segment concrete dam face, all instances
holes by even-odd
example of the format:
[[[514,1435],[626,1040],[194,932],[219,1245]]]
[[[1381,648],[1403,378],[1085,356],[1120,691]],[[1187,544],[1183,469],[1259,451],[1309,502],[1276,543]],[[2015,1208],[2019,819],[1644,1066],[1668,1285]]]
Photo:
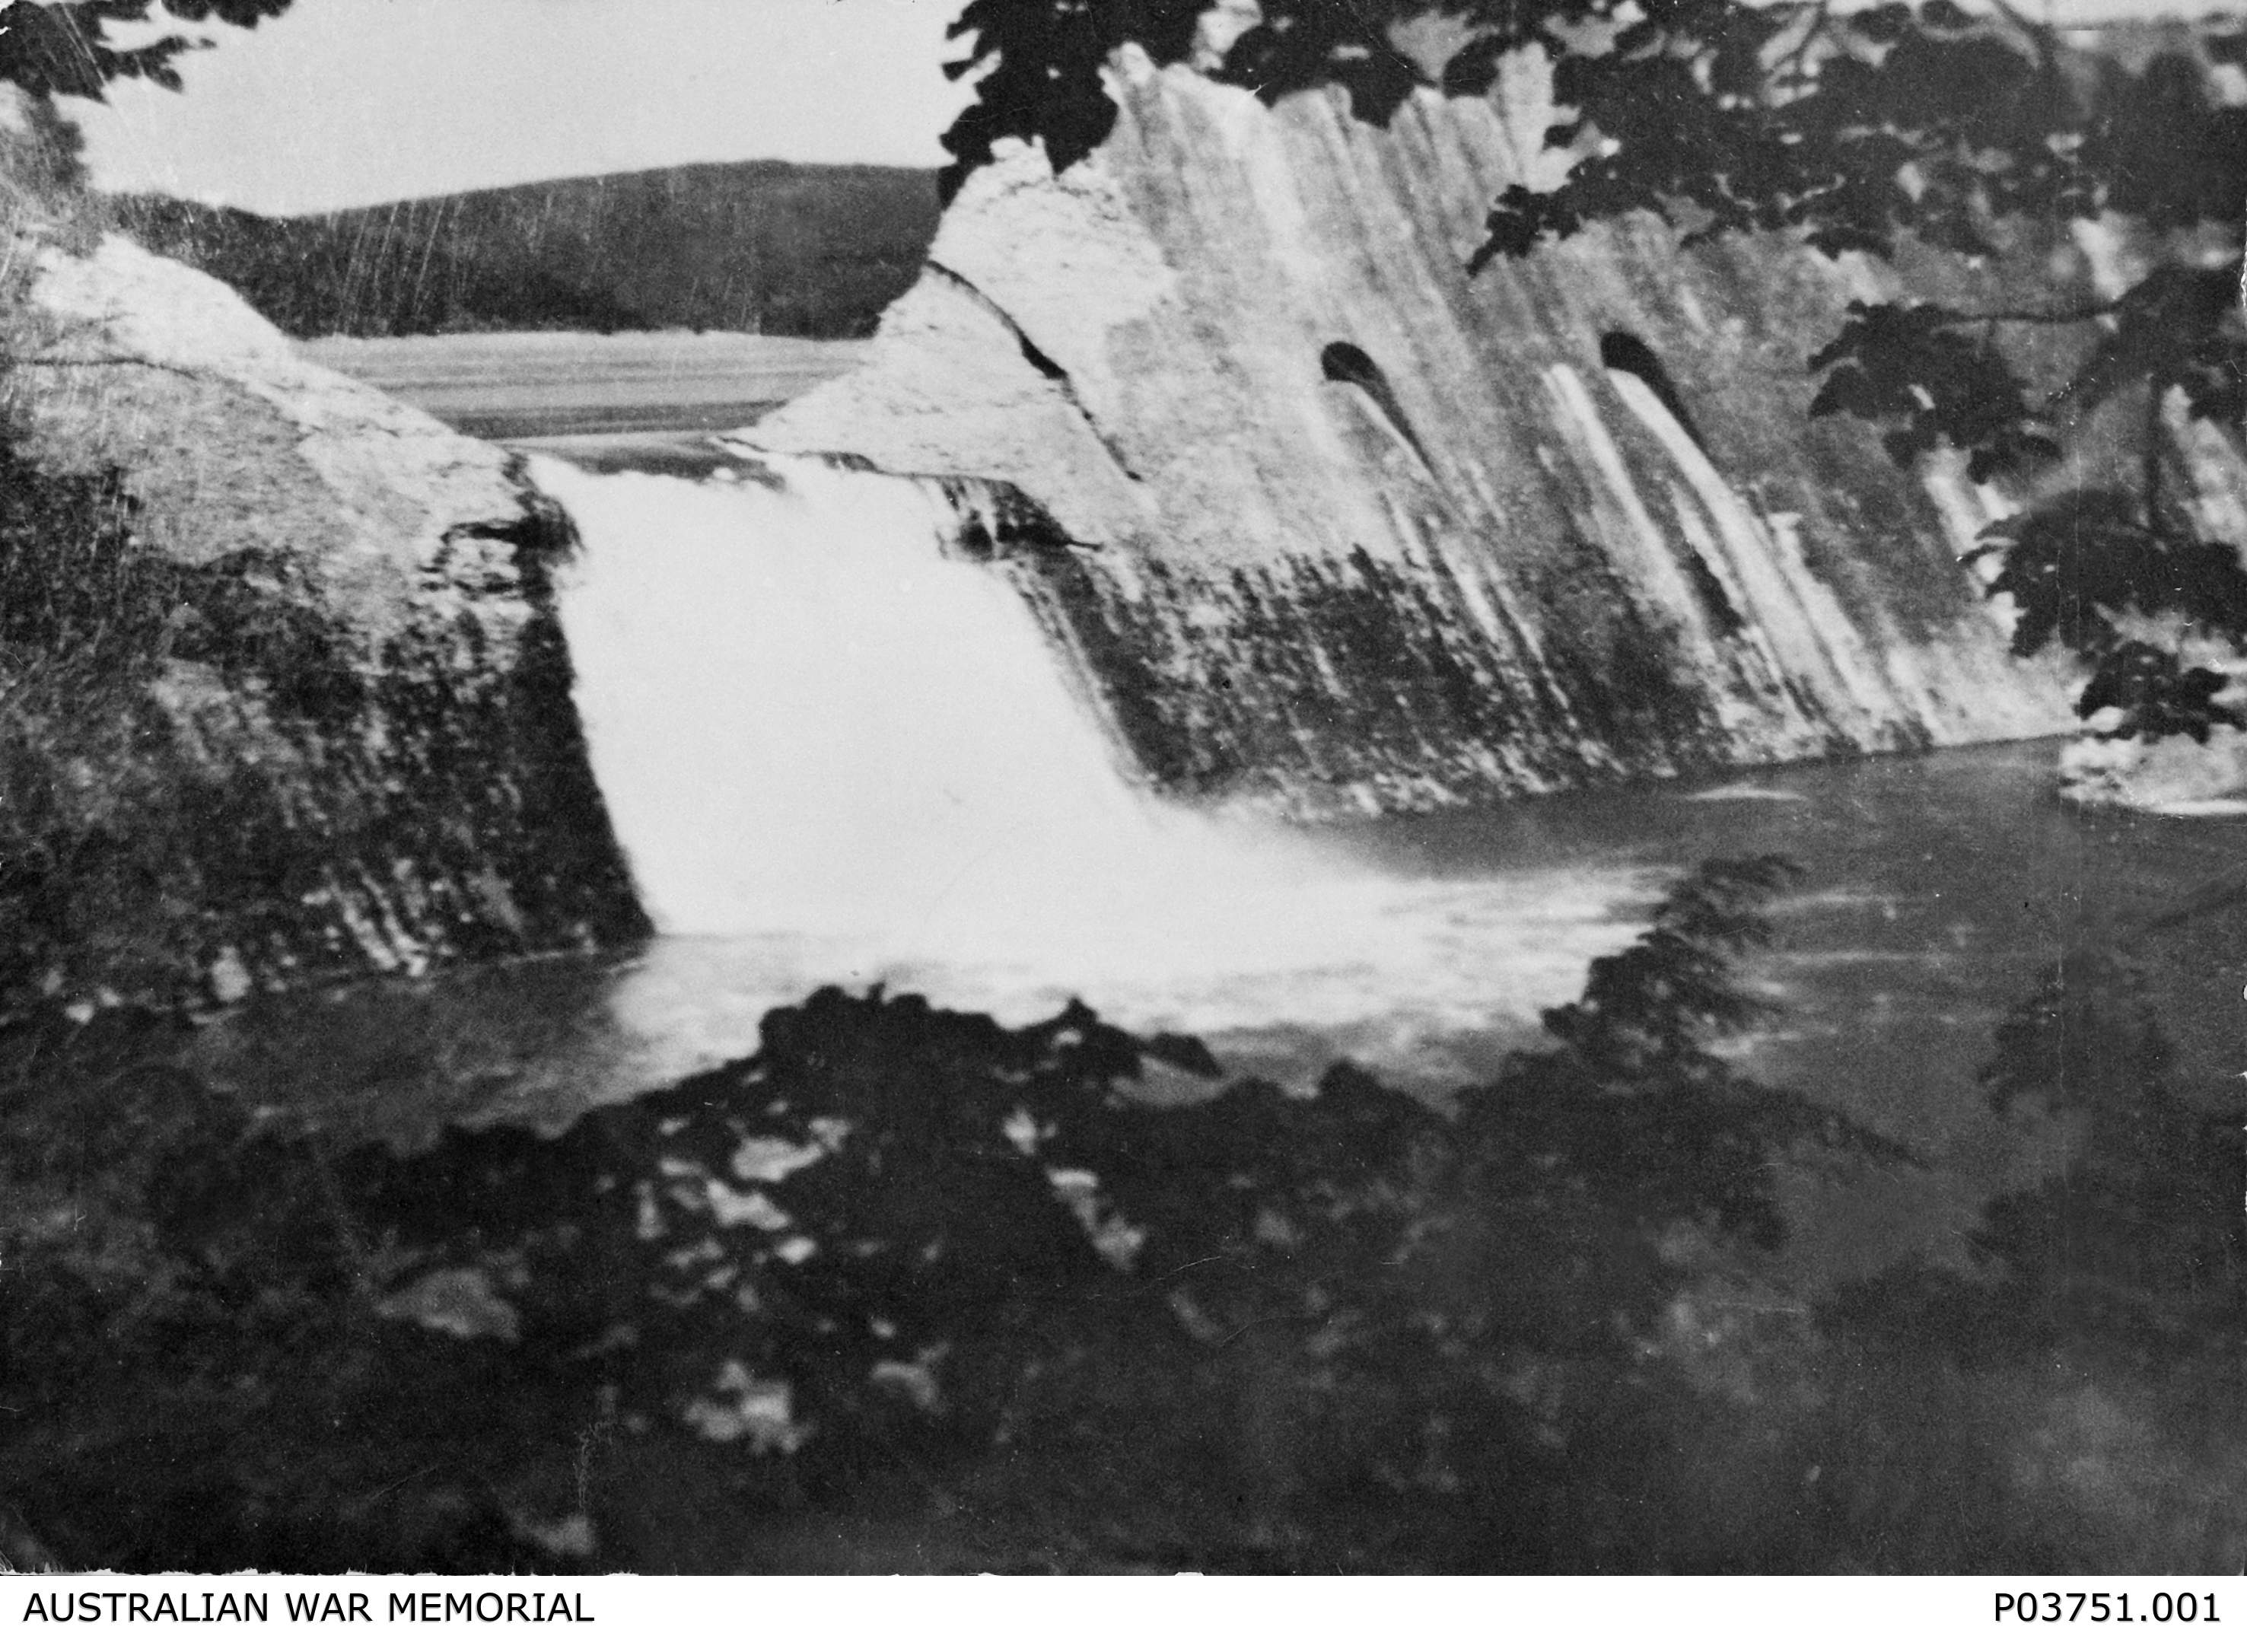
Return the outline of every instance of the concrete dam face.
[[[1269,109],[1244,92],[1124,54],[1114,70],[1118,127],[1093,157],[1055,179],[1040,152],[1019,151],[972,177],[941,225],[923,279],[887,313],[867,365],[768,417],[748,439],[773,451],[841,454],[982,497],[955,552],[998,561],[1018,584],[1139,771],[1168,794],[1322,814],[1417,808],[1748,764],[2025,736],[2064,727],[2067,700],[2053,672],[2007,658],[2005,629],[1957,559],[1991,512],[1957,474],[1898,470],[1863,426],[1808,418],[1807,357],[1834,331],[1850,297],[1877,296],[1872,270],[1766,241],[1724,238],[1689,248],[1651,221],[1602,228],[1526,261],[1467,272],[1489,202],[1511,181],[1535,179],[1550,110],[1540,64],[1518,61],[1489,100],[1417,94],[1384,130],[1352,119],[1342,92],[1301,94]]]

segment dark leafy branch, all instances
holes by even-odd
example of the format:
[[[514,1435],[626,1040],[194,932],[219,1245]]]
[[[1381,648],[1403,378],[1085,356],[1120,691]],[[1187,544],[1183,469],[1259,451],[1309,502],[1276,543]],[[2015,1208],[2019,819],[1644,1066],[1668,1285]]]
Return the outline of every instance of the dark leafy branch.
[[[2078,700],[2078,714],[2088,718],[2110,708],[2119,714],[2110,733],[2119,737],[2187,734],[2204,743],[2216,725],[2247,728],[2240,708],[2216,700],[2231,686],[2228,676],[2203,666],[2187,666],[2174,651],[2129,635],[2118,621],[2124,616],[2185,615],[2237,645],[2247,643],[2247,578],[2236,548],[2148,522],[2138,501],[2114,491],[2068,493],[1991,526],[1983,542],[2004,559],[1989,590],[2012,598],[2018,608],[2013,651],[2029,656],[2054,640],[2094,663],[2093,675]]]
[[[1811,358],[1809,367],[1829,374],[1809,410],[1813,417],[1839,413],[1888,427],[1882,442],[1895,461],[1904,465],[1947,444],[1969,453],[1969,471],[1977,482],[2060,454],[2059,444],[2043,427],[2024,380],[1991,337],[1986,322],[1933,304],[1868,304],[1861,301],[1850,304],[1848,319],[1834,339]]]
[[[1338,1066],[1308,1096],[1244,1081],[1191,1105],[1150,1105],[1127,1089],[1153,1063],[1219,1076],[1199,1045],[1131,1038],[1079,1007],[1021,1029],[905,999],[828,991],[767,1018],[758,1055],[543,1141],[516,1129],[451,1133],[437,1154],[404,1161],[366,1151],[338,1167],[365,1244],[393,1260],[392,1288],[469,1268],[490,1281],[525,1338],[616,1385],[630,1409],[732,1438],[748,1371],[786,1383],[798,1435],[822,1456],[912,1435],[977,1444],[1005,1426],[1007,1397],[1071,1347],[1164,1348],[1188,1366],[1247,1335],[1304,1361],[1305,1403],[1325,1389],[1395,1389],[1408,1365],[1453,1347],[1462,1392],[1477,1387],[1472,1364],[1522,1350],[1614,1355],[1651,1330],[1685,1276],[1666,1244],[1682,1228],[1769,1249],[1784,1237],[1772,1159],[1802,1140],[1892,1163],[1910,1156],[1824,1109],[1738,1075],[1707,1046],[1762,1013],[1734,978],[1740,957],[1769,939],[1761,909],[1792,870],[1769,860],[1711,863],[1674,891],[1636,945],[1597,965],[1582,1000],[1547,1016],[1556,1048],[1520,1056],[1440,1109]]]
[[[20,1419],[0,1437],[10,1510],[77,1564],[487,1571],[630,1559],[555,1546],[524,1514],[559,1505],[607,1521],[587,1466],[645,1442],[668,1501],[689,1476],[749,1511],[836,1506],[900,1471],[951,1489],[1016,1475],[1044,1485],[1030,1516],[1043,1542],[1057,1513],[1112,1532],[1178,1488],[1248,1527],[1260,1497],[1299,1517],[1399,1525],[1412,1568],[1831,1561],[1831,1547],[1762,1547],[1708,1509],[1708,1471],[1735,1450],[1766,1465],[1732,1482],[1790,1529],[1817,1511],[1876,1546],[1911,1513],[1874,1508],[1893,1445],[1820,1435],[1818,1407],[1842,1430],[1903,1426],[1950,1359],[2012,1351],[2008,1394],[2059,1349],[2236,1370],[2242,1285],[2240,1121],[2206,1118],[2164,1089],[2173,1055],[2122,962],[2074,953],[2002,1024],[1984,1081],[1993,1108],[2037,1104],[2084,1121],[2083,1147],[2063,1174],[1989,1204],[1971,1239],[1993,1266],[1977,1280],[1905,1267],[1841,1304],[1841,1351],[1820,1399],[1802,1303],[1704,1340],[1693,1313],[1747,1293],[1783,1231],[1774,1158],[1891,1171],[1916,1160],[1824,1107],[1746,1078],[1715,1047],[1765,1010],[1738,977],[1790,869],[1756,859],[1704,864],[1547,1024],[1554,1040],[1435,1106],[1342,1065],[1308,1093],[1222,1077],[1191,1040],[1134,1038],[1079,1007],[1023,1027],[898,997],[827,990],[767,1018],[758,1055],[546,1137],[518,1127],[453,1131],[423,1151],[342,1148],[189,1077],[185,1022],[132,1010],[0,1023],[0,1400]],[[1947,1452],[1970,1448],[2018,1473],[2016,1437],[1924,1445],[1912,1480],[1948,1485]],[[1864,1355],[1901,1362],[1900,1410],[1856,1394]],[[1201,1101],[1151,1100],[1134,1083],[1161,1065],[1208,1082]],[[1744,1335],[1729,1366],[1701,1369],[1665,1328],[1684,1323],[1696,1347]],[[1937,1522],[1927,1560],[1972,1553]],[[1225,1551],[1206,1534],[1178,1554],[1205,1565]]]
[[[2247,1229],[2239,1218],[2247,1192],[2247,1157],[2238,1145],[2247,1114],[2203,1112],[2176,1096],[2166,1078],[2177,1056],[2155,1015],[2143,968],[2123,955],[2081,950],[2067,955],[1998,1028],[1995,1056],[1980,1075],[1991,1108],[2002,1115],[2025,1101],[2082,1119],[2086,1140],[2066,1171],[2034,1188],[1998,1196],[1987,1209],[1974,1241],[2011,1274],[2018,1310],[2075,1338],[2116,1333],[2149,1351],[2173,1342],[2196,1321],[2235,1328],[2247,1298]]]
[[[1037,1441],[1043,1428],[1114,1428],[1117,1405],[1144,1404],[1200,1459],[1162,1471],[1212,1472],[1195,1431],[1248,1403],[1273,1413],[1301,1483],[1480,1487],[1511,1508],[1572,1497],[1617,1417],[1648,1414],[1647,1346],[1701,1254],[1766,1252],[1785,1234],[1772,1160],[1806,1142],[1893,1161],[1899,1151],[1808,1102],[1736,1074],[1707,1044],[1760,1011],[1732,975],[1768,932],[1759,910],[1789,872],[1765,861],[1711,864],[1673,891],[1636,946],[1602,963],[1582,1000],[1548,1018],[1556,1041],[1435,1106],[1340,1065],[1308,1094],[1221,1075],[1191,1040],[1134,1038],[1079,1007],[1019,1028],[908,998],[826,991],[767,1017],[756,1055],[546,1137],[516,1126],[448,1131],[432,1151],[334,1148],[155,1065],[120,1070],[99,1041],[149,1034],[138,1025],[21,1027],[0,1053],[45,1069],[35,1087],[0,1081],[0,1138],[12,1203],[0,1206],[0,1258],[24,1283],[0,1300],[0,1396],[63,1416],[77,1349],[213,1392],[236,1429],[222,1472],[241,1486],[201,1493],[202,1508],[290,1505],[328,1531],[380,1485],[338,1485],[258,1441],[355,1415],[351,1476],[403,1474],[417,1454],[441,1465],[414,1497],[454,1496],[526,1431],[568,1440],[598,1419],[788,1464],[816,1494],[901,1459],[934,1466]],[[1567,1365],[1567,1404],[1507,1398],[1506,1375],[1526,1361]],[[196,1533],[195,1554],[297,1558],[272,1534]],[[1206,1082],[1204,1100],[1157,1103],[1133,1086],[1158,1065]],[[429,1434],[456,1410],[500,1441],[454,1460]],[[1618,1489],[1638,1482],[1644,1462],[1626,1451],[1610,1464]]]
[[[976,100],[959,117],[943,140],[954,159],[942,178],[947,198],[971,171],[991,160],[994,144],[1007,138],[1042,141],[1056,171],[1064,170],[1092,152],[1112,131],[1117,112],[1100,79],[1110,54],[1128,43],[1137,43],[1159,62],[1176,62],[1191,55],[1201,3],[1195,0],[971,0],[948,30],[948,38],[964,42],[963,55],[946,67],[951,79],[978,75]]]
[[[292,0],[66,0],[62,4],[17,0],[0,10],[0,81],[13,82],[36,96],[62,95],[100,100],[112,80],[145,79],[173,91],[182,85],[176,59],[198,47],[198,42],[174,33],[129,48],[114,44],[108,31],[115,25],[147,24],[156,12],[192,24],[215,21],[246,29],[285,12]]]

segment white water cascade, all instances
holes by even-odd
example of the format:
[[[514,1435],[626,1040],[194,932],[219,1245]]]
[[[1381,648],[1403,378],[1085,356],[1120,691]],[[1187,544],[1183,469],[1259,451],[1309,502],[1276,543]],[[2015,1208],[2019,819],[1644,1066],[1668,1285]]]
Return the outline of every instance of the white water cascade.
[[[625,986],[618,1013],[723,1054],[762,1009],[826,982],[925,992],[939,1003],[1014,1017],[1050,1013],[1073,993],[1122,1026],[1200,1033],[1243,1055],[1267,1034],[1397,1068],[1442,1072],[1421,1058],[1446,1040],[1510,1027],[1580,990],[1587,961],[1631,933],[1616,911],[1647,892],[1643,870],[1575,868],[1485,881],[1411,880],[1354,864],[1295,835],[1211,820],[1137,787],[1020,595],[999,570],[944,555],[953,521],[939,495],[912,481],[801,460],[772,460],[778,481],[589,474],[543,459],[535,476],[576,518],[585,549],[562,582],[561,606],[593,763],[645,903],[666,939]]]

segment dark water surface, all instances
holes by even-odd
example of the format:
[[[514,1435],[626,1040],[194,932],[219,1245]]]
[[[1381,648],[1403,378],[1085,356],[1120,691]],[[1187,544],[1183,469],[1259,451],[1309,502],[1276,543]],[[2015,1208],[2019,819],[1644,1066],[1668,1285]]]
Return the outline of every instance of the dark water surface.
[[[2232,1101],[2247,1061],[2247,822],[2086,812],[2053,795],[2053,744],[2038,743],[1760,771],[1725,783],[1653,785],[1310,832],[1313,841],[1384,870],[1404,887],[1476,897],[1420,903],[1415,924],[1504,922],[1509,889],[1536,909],[1508,978],[1581,984],[1583,961],[1626,939],[1666,879],[1711,856],[1782,854],[1802,868],[1801,881],[1773,910],[1777,945],[1752,966],[1777,1013],[1732,1053],[1759,1074],[1839,1106],[1920,1152],[1930,1170],[1794,1178],[1791,1195],[1802,1263],[1818,1273],[1875,1267],[1915,1247],[1949,1255],[1990,1192],[2047,1174],[2067,1147],[2058,1129],[2034,1114],[1994,1116],[1977,1083],[1997,1026],[2063,959],[2088,947],[2118,951],[2143,969],[2145,1002],[2175,1045],[2166,1080],[2196,1104]],[[741,939],[665,939],[632,958],[557,958],[293,996],[248,1006],[206,1030],[200,1058],[208,1072],[275,1105],[312,1109],[349,1128],[411,1137],[449,1119],[510,1116],[560,1121],[750,1051],[762,1010],[796,999],[835,973],[823,951],[771,936]],[[1200,1033],[1232,1068],[1301,1080],[1336,1054],[1351,1054],[1427,1092],[1490,1068],[1502,1050],[1534,1036],[1535,1003],[1492,1001],[1472,1024],[1456,1013],[1477,984],[1438,976],[1444,961],[1491,956],[1402,948],[1394,973],[1346,997],[1384,985],[1396,1007],[1391,1025],[1285,1014],[1265,992],[1200,993],[1187,1009],[1153,980],[1135,987],[1125,970],[1093,1007],[1136,1031],[1177,1026]],[[953,1007],[1034,1013],[1036,1004],[978,996],[978,977],[933,968],[888,977]]]
[[[1549,800],[1502,811],[1379,823],[1358,833],[1397,866],[1455,875],[1480,868],[1626,863],[1684,868],[1711,856],[1782,854],[1802,868],[1801,883],[1773,908],[1777,946],[1753,967],[1779,1007],[1769,1026],[1741,1041],[1740,1059],[1760,1075],[1799,1089],[1904,1142],[1929,1160],[1933,1174],[1793,1190],[1797,1232],[1831,1265],[1854,1271],[1919,1245],[1949,1252],[1990,1192],[2046,1174],[2067,1144],[2036,1114],[1994,1116],[1977,1083],[1998,1023],[2069,959],[2106,952],[2142,971],[2142,1000],[2173,1046],[2164,1082],[2195,1105],[2237,1103],[2247,1054],[2247,821],[2162,817],[2074,807],[2053,793],[2054,741],[1765,770],[1714,787],[1654,786]]]

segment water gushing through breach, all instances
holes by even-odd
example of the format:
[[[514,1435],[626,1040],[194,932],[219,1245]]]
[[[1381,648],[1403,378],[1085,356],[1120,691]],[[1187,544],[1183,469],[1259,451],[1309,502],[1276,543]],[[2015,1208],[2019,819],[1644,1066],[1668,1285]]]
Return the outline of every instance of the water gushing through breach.
[[[830,981],[890,984],[1004,1014],[1047,1013],[1073,993],[1122,1023],[1219,1034],[1282,1027],[1320,1032],[1331,1049],[1410,1067],[1418,1046],[1511,1022],[1575,993],[1588,959],[1628,935],[1615,907],[1644,891],[1638,873],[1580,869],[1494,882],[1398,880],[1267,831],[1207,819],[1137,787],[1026,604],[1001,571],[943,554],[956,524],[939,493],[913,481],[798,460],[775,460],[774,480],[591,476],[548,460],[536,475],[573,514],[586,547],[561,599],[594,767],[647,906],[673,949],[640,982],[647,1014],[676,1016],[653,981],[716,970],[739,983],[729,1014]]]

